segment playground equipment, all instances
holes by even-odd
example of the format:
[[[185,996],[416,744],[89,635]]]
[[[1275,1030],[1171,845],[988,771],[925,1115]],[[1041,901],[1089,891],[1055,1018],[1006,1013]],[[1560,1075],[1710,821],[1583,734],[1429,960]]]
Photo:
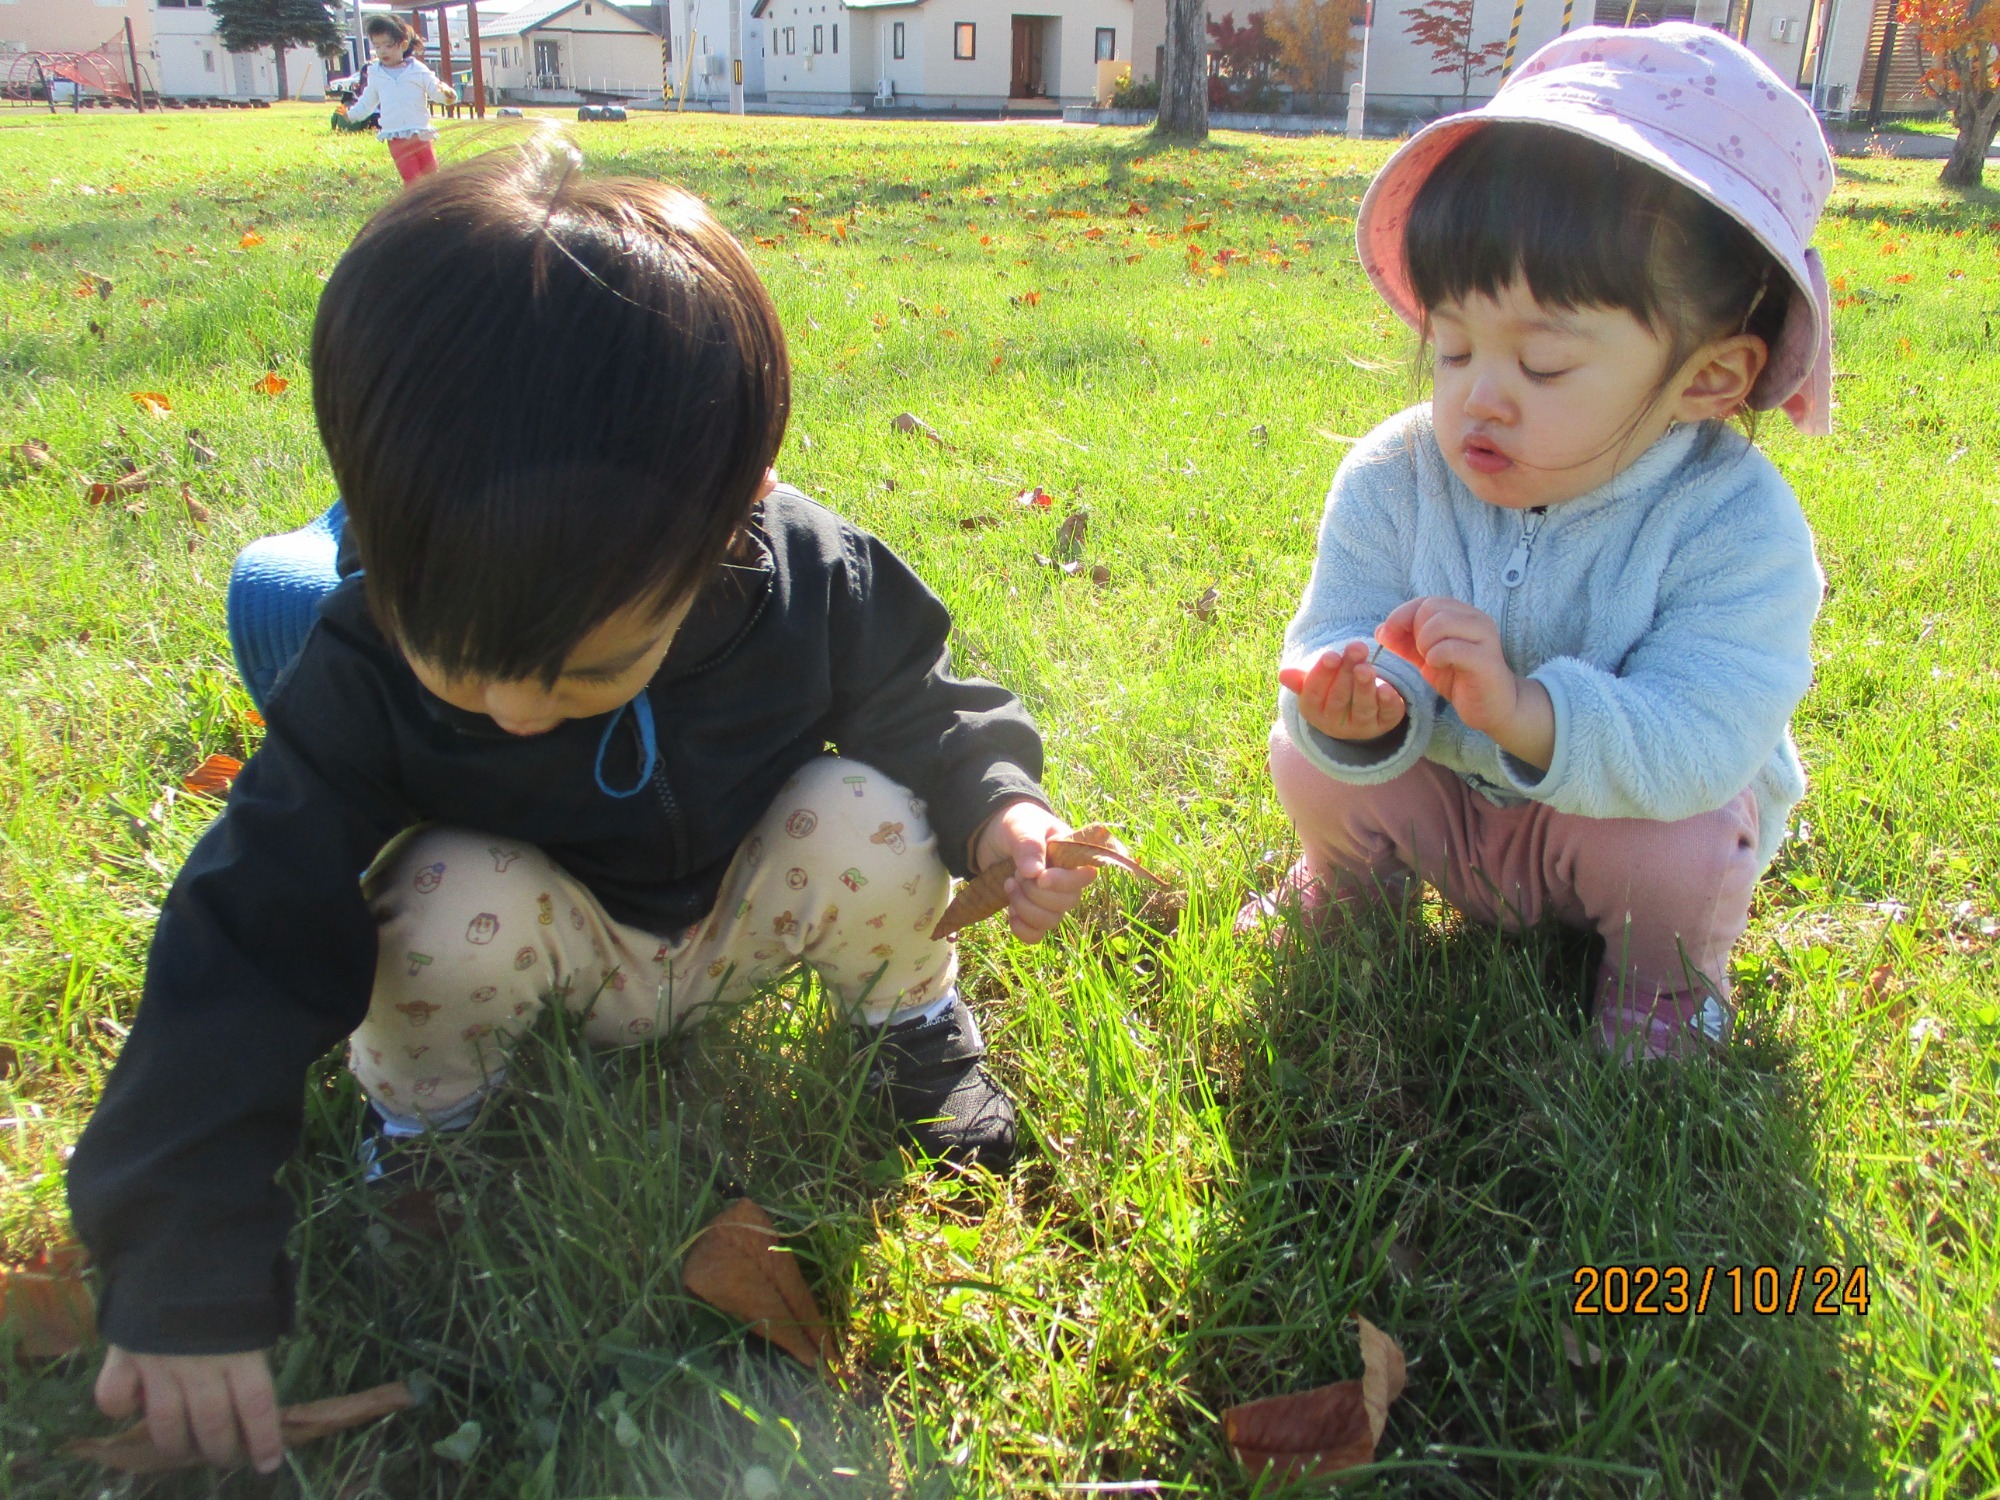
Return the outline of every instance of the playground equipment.
[[[6,56],[4,75],[0,75],[0,100],[13,104],[44,105],[53,113],[61,102],[74,109],[114,105],[144,109],[160,107],[158,89],[140,67],[121,35],[88,51],[25,51]]]

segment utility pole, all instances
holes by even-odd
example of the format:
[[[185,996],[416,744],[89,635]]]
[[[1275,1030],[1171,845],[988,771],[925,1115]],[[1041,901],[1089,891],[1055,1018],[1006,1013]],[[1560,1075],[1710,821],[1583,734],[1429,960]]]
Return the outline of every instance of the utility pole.
[[[1895,9],[1892,5],[1887,16],[1882,44],[1879,49],[1869,108],[1868,127],[1871,132],[1879,130],[1887,80],[1897,41],[1897,21]]]
[[[1365,109],[1369,43],[1372,32],[1374,0],[1365,0],[1359,73],[1357,81],[1350,86],[1346,122],[1346,137],[1351,140],[1360,140],[1365,134]]]
[[[140,73],[132,24],[129,14],[124,21],[124,29],[132,77],[133,99],[138,112],[145,113],[144,91]]]
[[[740,116],[745,113],[744,57],[741,0],[729,0],[729,12],[728,29],[731,72],[729,86],[729,113]]]

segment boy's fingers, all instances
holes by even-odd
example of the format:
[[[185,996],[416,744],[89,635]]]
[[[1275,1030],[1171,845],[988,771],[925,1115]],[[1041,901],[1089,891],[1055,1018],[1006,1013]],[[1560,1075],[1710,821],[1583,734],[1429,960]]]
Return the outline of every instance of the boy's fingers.
[[[95,1399],[101,1411],[108,1417],[118,1420],[128,1419],[138,1408],[142,1383],[139,1369],[128,1353],[114,1345],[108,1352],[95,1385]]]
[[[189,1426],[195,1443],[205,1461],[216,1467],[231,1467],[241,1462],[242,1455],[235,1412],[230,1400],[228,1385],[218,1372],[214,1377],[202,1380],[185,1390]]]
[[[260,1354],[254,1367],[230,1370],[228,1379],[229,1393],[251,1462],[261,1472],[272,1473],[283,1463],[284,1447],[280,1430],[275,1393],[268,1367]]]
[[[186,1411],[180,1386],[169,1376],[163,1374],[146,1383],[144,1398],[144,1419],[152,1445],[165,1457],[176,1460],[185,1459],[191,1450]]]

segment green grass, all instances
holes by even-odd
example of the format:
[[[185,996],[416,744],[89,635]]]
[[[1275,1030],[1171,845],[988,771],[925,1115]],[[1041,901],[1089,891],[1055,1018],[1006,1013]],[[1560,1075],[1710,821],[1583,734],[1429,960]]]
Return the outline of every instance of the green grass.
[[[468,1214],[448,1247],[415,1246],[374,1223],[348,1163],[360,1105],[339,1068],[322,1070],[298,1169],[303,1316],[275,1361],[288,1400],[420,1373],[423,1410],[294,1456],[288,1479],[165,1481],[148,1493],[351,1497],[663,1494],[965,1495],[1249,1493],[1214,1421],[1226,1404],[1357,1374],[1350,1313],[1397,1336],[1412,1366],[1363,1494],[1978,1495],[2000,1492],[2000,1004],[1992,920],[2000,910],[2000,552],[2000,195],[1946,196],[1928,163],[1848,162],[1820,241],[1839,292],[1839,435],[1812,443],[1769,421],[1762,440],[1804,498],[1830,580],[1815,687],[1796,724],[1814,784],[1737,957],[1746,1040],[1715,1068],[1618,1072],[1580,1045],[1574,952],[1559,942],[1501,940],[1441,914],[1271,959],[1228,933],[1235,904],[1290,860],[1290,835],[1261,767],[1275,659],[1341,443],[1407,403],[1409,338],[1370,294],[1351,253],[1351,214],[1385,147],[1244,139],[1163,152],[1134,132],[657,117],[578,133],[593,165],[687,182],[751,244],[795,341],[798,405],[782,472],[898,546],[953,605],[963,660],[1019,689],[1046,729],[1061,804],[1113,822],[1185,895],[1168,906],[1107,880],[1057,945],[1031,953],[983,930],[967,940],[969,982],[1042,1149],[1012,1181],[956,1187],[906,1169],[805,982],[668,1050],[592,1055],[547,1032],[474,1131],[442,1150]],[[133,1011],[156,904],[212,806],[174,790],[201,756],[254,743],[223,638],[222,587],[235,548],[330,501],[301,364],[321,275],[395,181],[379,144],[327,134],[317,109],[244,116],[0,120],[0,440],[44,439],[52,468],[0,458],[0,829],[0,1226],[14,1255],[62,1232],[61,1167]],[[678,1290],[680,1254],[732,1184],[749,1188],[790,1229],[857,1362],[851,1391],[826,1393]],[[1870,1266],[1867,1316],[1572,1318],[1571,1271],[1605,1262]],[[42,1367],[0,1362],[0,1495],[66,1499],[101,1487],[58,1444],[100,1429],[81,1358]],[[1059,519],[1081,504],[1105,587],[1037,566]],[[85,500],[124,458],[153,470],[141,511]],[[431,1450],[470,1419],[483,1435],[469,1460]],[[905,409],[936,425],[949,448],[890,430]],[[505,137],[454,126],[447,158]],[[1032,484],[1059,496],[1048,514],[1011,503]],[[128,397],[164,392],[173,414],[150,420]],[[1184,607],[1213,584],[1220,604],[1205,622]]]

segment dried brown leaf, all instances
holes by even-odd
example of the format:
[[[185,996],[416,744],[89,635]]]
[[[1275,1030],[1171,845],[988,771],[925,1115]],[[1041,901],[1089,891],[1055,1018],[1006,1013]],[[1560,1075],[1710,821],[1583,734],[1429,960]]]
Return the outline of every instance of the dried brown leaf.
[[[1568,1362],[1577,1368],[1594,1367],[1600,1364],[1603,1358],[1603,1350],[1595,1344],[1581,1341],[1571,1326],[1564,1323],[1559,1331]]]
[[[17,1353],[28,1358],[46,1359],[63,1357],[91,1345],[97,1338],[94,1302],[80,1275],[81,1262],[65,1264],[51,1256],[47,1269],[0,1268],[0,1334],[12,1339]]]
[[[1185,605],[1196,621],[1204,623],[1210,620],[1215,614],[1220,598],[1219,590],[1211,585],[1199,596]]]
[[[1287,1479],[1330,1474],[1372,1462],[1389,1407],[1405,1387],[1405,1361],[1398,1344],[1365,1319],[1357,1318],[1364,1368],[1363,1378],[1232,1407],[1222,1414],[1225,1437],[1251,1475],[1274,1470],[1270,1477]]]
[[[242,762],[225,754],[212,754],[183,779],[183,788],[192,793],[218,797],[226,795],[235,778],[242,768]]]
[[[905,411],[892,418],[892,426],[896,431],[908,434],[920,434],[942,447],[948,448],[952,446],[929,424],[911,412]]]
[[[130,398],[138,408],[148,416],[158,420],[171,414],[173,410],[170,398],[162,393],[150,391],[135,391],[128,393]]]
[[[1053,546],[1053,555],[1059,563],[1070,563],[1080,559],[1089,524],[1089,511],[1078,509],[1065,518],[1058,528]]]
[[[283,1408],[279,1412],[280,1435],[287,1447],[295,1447],[414,1406],[414,1398],[405,1383],[394,1382],[351,1394]],[[201,1466],[203,1461],[196,1452],[178,1458],[166,1456],[153,1446],[147,1425],[143,1421],[111,1437],[76,1440],[66,1444],[63,1451],[130,1474],[147,1474]]]
[[[933,941],[944,939],[1007,908],[1005,885],[1015,872],[1014,860],[1003,857],[961,885],[931,933]],[[1110,865],[1143,878],[1164,889],[1167,883],[1134,860],[1104,824],[1093,824],[1073,831],[1067,838],[1050,839],[1047,846],[1048,863],[1059,868],[1078,869]]]
[[[1000,524],[998,518],[984,514],[961,517],[958,523],[961,530],[974,531],[995,527]]]
[[[205,443],[203,434],[197,429],[190,429],[187,435],[187,445],[190,456],[198,465],[207,466],[217,462],[218,456],[216,450]]]
[[[1112,580],[1111,570],[1105,564],[1097,564],[1091,568],[1090,575],[1094,584],[1101,587],[1109,585]]]
[[[24,466],[37,470],[49,467],[54,461],[50,450],[45,441],[38,439],[28,439],[14,446],[12,453]]]
[[[197,527],[206,527],[212,518],[209,508],[194,496],[189,485],[183,484],[181,488],[181,497],[190,519]]]
[[[749,1198],[735,1200],[703,1228],[690,1248],[682,1269],[682,1282],[689,1292],[734,1317],[809,1368],[832,1372],[837,1368],[832,1337],[793,1255],[784,1249],[766,1211]]]

